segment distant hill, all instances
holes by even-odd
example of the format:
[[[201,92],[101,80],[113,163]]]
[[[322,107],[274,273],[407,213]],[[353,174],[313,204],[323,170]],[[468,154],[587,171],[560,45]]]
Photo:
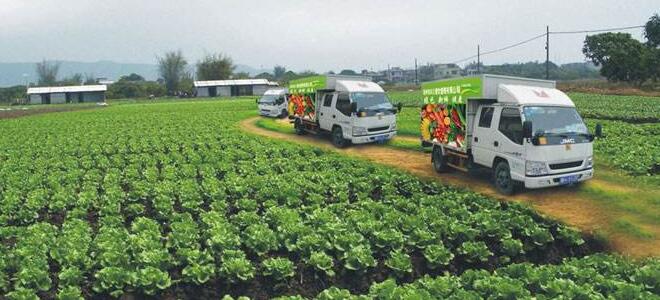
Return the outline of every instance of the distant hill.
[[[571,63],[559,65],[550,62],[549,74],[551,80],[565,80],[588,79],[596,79],[601,78],[599,71],[599,68],[588,62],[582,62],[578,63]],[[545,62],[526,62],[526,63],[491,65],[484,66],[482,69],[484,73],[504,75],[532,78],[545,79]]]
[[[58,79],[70,76],[76,73],[87,74],[92,74],[95,78],[104,77],[112,80],[116,80],[120,77],[132,73],[136,73],[148,80],[156,80],[158,77],[157,66],[154,64],[121,63],[109,61],[88,62],[62,61],[58,75]],[[4,63],[0,62],[0,87],[5,87],[25,84],[26,78],[22,75],[27,74],[27,79],[33,83],[37,81],[35,66],[36,62],[24,63]],[[236,67],[235,72],[246,72],[253,76],[268,70],[262,70],[239,64]]]

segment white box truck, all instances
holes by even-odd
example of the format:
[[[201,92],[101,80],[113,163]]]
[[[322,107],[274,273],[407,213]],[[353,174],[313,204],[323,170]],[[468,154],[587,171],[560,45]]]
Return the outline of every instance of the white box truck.
[[[437,172],[444,172],[452,168],[469,171],[484,167],[492,170],[494,183],[500,193],[511,194],[523,186],[530,189],[579,183],[594,176],[592,143],[595,135],[590,134],[577,111],[573,102],[566,94],[556,89],[554,81],[539,80],[495,75],[475,76],[422,83],[422,95],[424,102],[421,112],[421,136],[423,145],[432,147],[432,165]]]
[[[287,88],[271,88],[266,91],[262,97],[257,100],[259,114],[263,116],[272,117],[278,117],[283,118],[288,116]]]
[[[333,144],[338,147],[344,147],[350,143],[357,144],[387,141],[396,135],[396,114],[399,110],[392,105],[383,89],[367,77],[357,76],[323,75],[308,77],[291,81],[289,87],[289,117],[292,121],[297,134],[327,132],[331,134]]]

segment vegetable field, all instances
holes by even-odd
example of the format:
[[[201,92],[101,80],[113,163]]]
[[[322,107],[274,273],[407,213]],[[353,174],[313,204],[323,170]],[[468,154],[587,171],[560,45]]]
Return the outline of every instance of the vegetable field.
[[[262,139],[239,131],[235,123],[256,113],[254,101],[121,104],[102,109],[0,121],[0,241],[0,291],[7,299],[132,297],[185,298],[191,299],[247,296],[256,299],[280,297],[329,299],[530,298],[589,298],[640,299],[660,296],[660,262],[656,259],[635,262],[598,252],[602,246],[590,238],[515,203],[499,202],[475,193],[425,182],[402,172],[306,146]]]

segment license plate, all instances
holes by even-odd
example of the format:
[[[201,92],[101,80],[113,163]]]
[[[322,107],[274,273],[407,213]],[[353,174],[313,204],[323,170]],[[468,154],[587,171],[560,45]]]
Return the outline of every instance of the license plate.
[[[377,136],[373,138],[377,141],[383,141],[387,139],[387,136],[385,135],[380,135],[382,136]]]
[[[561,177],[559,178],[560,184],[567,184],[576,183],[578,180],[578,176],[576,175],[571,175],[569,176]]]

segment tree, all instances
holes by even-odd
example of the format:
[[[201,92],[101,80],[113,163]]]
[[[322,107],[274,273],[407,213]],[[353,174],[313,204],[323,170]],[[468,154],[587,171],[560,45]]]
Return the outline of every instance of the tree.
[[[654,14],[645,25],[644,30],[644,35],[647,40],[647,45],[650,47],[656,47],[660,46],[660,17],[658,14]]]
[[[92,73],[87,73],[85,74],[84,83],[86,85],[93,85],[97,83],[97,81],[95,75]]]
[[[283,66],[277,65],[274,67],[273,74],[275,79],[278,80],[283,79],[283,78],[287,72],[286,68]]]
[[[201,61],[197,63],[197,72],[196,72],[198,80],[222,80],[229,79],[235,67],[231,58],[220,53],[218,54],[212,54],[208,55]]]
[[[255,76],[254,78],[259,79],[266,79],[270,81],[274,81],[275,79],[273,75],[269,73],[265,72],[264,72]]]
[[[56,84],[58,85],[65,86],[76,85],[80,85],[84,82],[82,73],[75,73],[65,78]]]
[[[118,81],[128,81],[132,82],[139,81],[145,81],[145,79],[144,77],[140,75],[135,73],[132,73],[128,75],[121,76]]]
[[[597,66],[601,65],[601,75],[612,81],[620,81],[631,82],[640,85],[649,78],[652,77],[647,63],[652,59],[652,54],[649,48],[645,47],[642,43],[632,38],[630,34],[626,33],[617,33],[609,32],[586,37],[583,49],[583,53]]]
[[[182,78],[186,72],[187,61],[183,56],[182,52],[179,50],[165,53],[164,57],[157,57],[158,67],[160,75],[165,85],[166,89],[169,94],[173,94],[179,89],[179,85]]]
[[[357,73],[353,70],[347,69],[343,69],[345,70],[340,71],[339,75],[357,75]]]
[[[60,66],[60,62],[49,62],[44,59],[42,62],[36,64],[36,69],[38,80],[38,84],[43,86],[46,85],[55,85],[57,81],[57,75],[59,71]]]
[[[232,75],[232,79],[249,79],[250,77],[249,73],[245,72],[237,72]]]

